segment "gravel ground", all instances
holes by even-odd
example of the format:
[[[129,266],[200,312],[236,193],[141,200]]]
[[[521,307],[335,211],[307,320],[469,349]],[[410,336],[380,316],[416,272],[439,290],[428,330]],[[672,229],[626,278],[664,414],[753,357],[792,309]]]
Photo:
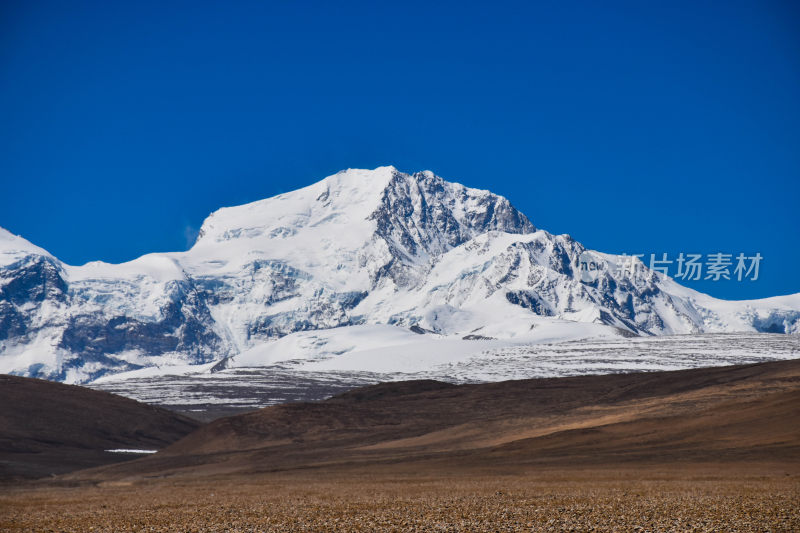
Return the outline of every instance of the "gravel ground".
[[[164,483],[75,488],[6,488],[0,495],[0,530],[40,532],[151,532],[370,531],[671,531],[800,531],[800,476],[783,473],[762,477],[756,475],[722,478],[698,473],[690,480],[662,472],[643,476],[584,472],[577,476],[554,476],[540,474],[428,479],[412,476],[405,479],[349,475],[345,478],[314,479],[308,472],[299,477],[273,477],[235,481],[228,480],[180,485]]]

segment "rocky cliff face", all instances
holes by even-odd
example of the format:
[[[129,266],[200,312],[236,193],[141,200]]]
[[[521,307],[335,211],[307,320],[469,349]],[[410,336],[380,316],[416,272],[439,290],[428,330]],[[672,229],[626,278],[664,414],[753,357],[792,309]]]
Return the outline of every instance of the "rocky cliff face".
[[[381,195],[379,205],[368,217],[376,223],[374,236],[382,240],[389,251],[389,261],[374,273],[374,283],[378,284],[385,275],[399,288],[407,288],[419,285],[440,256],[478,235],[491,231],[499,231],[515,234],[530,233],[537,230],[530,221],[504,198],[490,193],[447,182],[430,172],[422,172],[411,175],[395,172]]]
[[[641,268],[635,276],[619,267],[623,258],[589,251],[566,235],[555,236],[538,229],[503,197],[443,180],[428,171],[407,175],[389,166],[370,171],[345,170],[306,188],[242,206],[220,209],[206,219],[196,244],[187,252],[152,254],[118,266],[96,262],[77,267],[66,265],[31,243],[0,229],[0,371],[74,382],[90,380],[106,373],[155,365],[212,362],[295,332],[360,324],[389,324],[443,335],[513,337],[530,327],[530,317],[547,317],[604,324],[626,335],[651,335],[713,331],[800,332],[800,298],[793,296],[749,302],[723,302],[690,290],[657,273]],[[606,267],[590,280],[582,278],[578,263],[587,252]]]

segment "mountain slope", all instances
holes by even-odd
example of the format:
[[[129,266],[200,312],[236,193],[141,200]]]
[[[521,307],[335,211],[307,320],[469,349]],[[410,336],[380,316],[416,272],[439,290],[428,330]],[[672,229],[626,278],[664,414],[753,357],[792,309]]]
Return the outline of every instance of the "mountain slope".
[[[145,367],[182,364],[212,365],[300,332],[368,324],[387,325],[429,335],[495,339],[522,343],[550,337],[549,328],[560,331],[563,320],[597,325],[585,333],[592,336],[641,335],[731,331],[762,331],[792,333],[800,331],[800,295],[746,302],[723,302],[683,287],[659,273],[643,268],[635,275],[620,267],[624,258],[590,251],[567,235],[555,236],[538,228],[503,197],[446,181],[428,171],[409,175],[387,166],[372,170],[345,170],[307,187],[242,206],[219,209],[207,218],[193,247],[186,252],[151,254],[118,266],[95,261],[81,266],[65,265],[41,249],[0,229],[0,371],[80,383],[108,374]],[[594,280],[581,277],[579,261],[587,253],[606,266]]]
[[[246,475],[268,472],[314,468],[318,471],[354,470],[369,464],[371,473],[382,468],[418,468],[425,472],[450,471],[467,472],[474,468],[517,468],[533,465],[577,466],[688,462],[769,461],[797,466],[800,449],[800,429],[786,422],[800,415],[799,361],[785,361],[752,365],[663,372],[526,380],[466,385],[455,385],[429,380],[389,383],[357,389],[320,402],[279,405],[211,422],[157,454],[129,463],[77,473],[79,479],[134,479],[156,474],[163,476]]]
[[[132,456],[106,452],[111,449],[156,449],[163,448],[197,428],[199,423],[166,410],[107,393],[80,387],[21,377],[0,375],[0,479],[38,477],[125,460]]]

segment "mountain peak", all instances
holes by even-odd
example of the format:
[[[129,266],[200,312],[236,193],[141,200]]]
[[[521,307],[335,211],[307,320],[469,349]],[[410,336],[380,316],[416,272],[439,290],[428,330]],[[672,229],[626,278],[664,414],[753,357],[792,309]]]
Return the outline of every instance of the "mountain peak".
[[[246,353],[284,337],[299,334],[280,345],[283,358],[317,345],[316,334],[304,338],[304,331],[377,324],[404,337],[431,331],[460,341],[479,338],[519,342],[536,327],[539,337],[583,330],[575,322],[592,322],[590,329],[598,334],[656,334],[707,331],[763,331],[792,333],[800,331],[800,309],[793,300],[735,303],[719,302],[657,276],[634,277],[608,269],[591,282],[582,279],[578,265],[585,248],[573,240],[540,231],[506,199],[490,192],[450,182],[429,171],[408,174],[386,165],[372,170],[346,169],[303,188],[244,205],[219,209],[206,218],[196,244],[186,252],[148,255],[121,265],[94,263],[73,267],[63,264],[21,238],[0,229],[0,370],[80,381],[105,373],[161,364],[166,361],[200,364]],[[603,255],[605,262],[615,263],[614,256]]]
[[[440,229],[449,230],[471,228],[478,231],[482,225],[497,226],[490,228],[517,233],[533,232],[536,228],[504,198],[483,190],[469,188],[457,183],[449,182],[428,170],[411,174],[402,172],[390,165],[369,170],[352,168],[340,171],[306,187],[269,198],[238,206],[222,208],[212,213],[202,225],[196,245],[262,237],[288,237],[302,228],[314,228],[318,232],[325,232],[323,226],[348,226],[347,233],[374,232],[374,223],[364,224],[369,220],[378,220],[381,213],[391,216],[389,210],[398,209],[406,218],[417,213],[420,224],[436,220],[450,227]]]
[[[390,165],[371,170],[357,169],[343,170],[307,187],[241,206],[220,209],[208,217],[202,226],[198,241],[189,253],[202,261],[231,262],[228,258],[237,257],[244,263],[252,260],[254,254],[298,266],[305,272],[330,279],[330,272],[342,273],[341,286],[353,287],[353,280],[365,275],[369,278],[368,286],[390,278],[398,287],[418,284],[440,255],[486,231],[501,231],[516,234],[532,233],[537,228],[504,198],[487,191],[469,188],[457,183],[448,182],[430,171],[407,174]],[[365,288],[362,280],[354,285]]]

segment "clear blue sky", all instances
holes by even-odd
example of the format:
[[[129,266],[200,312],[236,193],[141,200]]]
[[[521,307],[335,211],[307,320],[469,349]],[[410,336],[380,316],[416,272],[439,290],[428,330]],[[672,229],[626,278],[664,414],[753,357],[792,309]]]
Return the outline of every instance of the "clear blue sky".
[[[405,171],[429,169],[449,179],[504,194],[538,226],[554,233],[568,233],[591,248],[614,253],[684,252],[762,253],[761,278],[758,282],[707,282],[690,285],[720,297],[737,299],[800,292],[800,10],[796,2],[763,1],[671,2],[414,3],[258,2],[48,2],[6,0],[0,4],[0,223],[72,264],[98,259],[119,263],[147,252],[180,250],[208,213],[219,207],[244,203],[303,186],[343,168],[392,164]]]

